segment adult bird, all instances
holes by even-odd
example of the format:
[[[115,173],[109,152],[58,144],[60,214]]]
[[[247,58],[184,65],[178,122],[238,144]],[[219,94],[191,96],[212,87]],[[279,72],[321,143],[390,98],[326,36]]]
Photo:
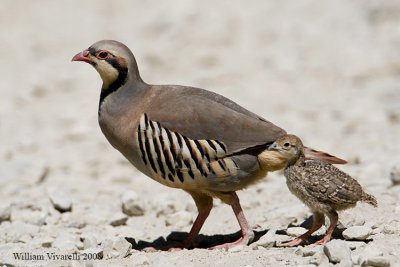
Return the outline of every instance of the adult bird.
[[[177,248],[189,248],[195,246],[197,236],[212,208],[214,196],[231,206],[240,226],[242,234],[241,238],[235,242],[222,244],[215,248],[224,248],[240,244],[247,244],[253,240],[254,234],[243,213],[236,191],[243,189],[264,177],[268,172],[284,168],[287,160],[276,152],[267,150],[268,146],[287,132],[272,123],[240,106],[234,102],[220,95],[203,89],[185,86],[171,85],[151,85],[144,82],[140,76],[135,57],[127,46],[114,40],[102,40],[74,56],[72,60],[86,62],[92,65],[100,75],[103,82],[101,90],[98,113],[99,123],[102,131],[111,145],[122,153],[138,170],[163,185],[184,190],[192,196],[198,209],[198,215],[187,237]],[[344,163],[344,161],[321,151],[308,149],[305,154],[311,158],[316,158],[333,163]]]

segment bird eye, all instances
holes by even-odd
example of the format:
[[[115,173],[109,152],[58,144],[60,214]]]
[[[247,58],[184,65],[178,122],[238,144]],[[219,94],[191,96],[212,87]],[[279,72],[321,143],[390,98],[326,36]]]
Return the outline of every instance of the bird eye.
[[[109,54],[107,51],[100,51],[97,55],[96,57],[99,59],[103,60],[108,58]]]
[[[290,147],[290,143],[285,143],[283,146],[286,148]]]

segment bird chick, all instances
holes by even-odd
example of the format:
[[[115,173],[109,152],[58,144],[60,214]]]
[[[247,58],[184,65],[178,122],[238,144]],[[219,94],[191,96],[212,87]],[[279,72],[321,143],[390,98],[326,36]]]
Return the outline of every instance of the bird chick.
[[[363,201],[375,207],[377,206],[377,202],[374,196],[366,193],[358,182],[353,178],[332,165],[318,160],[306,160],[304,153],[304,147],[301,140],[296,135],[284,135],[276,140],[267,150],[279,152],[278,153],[287,159],[287,164],[284,170],[284,173],[289,190],[306,205],[313,211],[313,223],[311,228],[304,234],[289,242],[282,243],[281,246],[297,246],[308,238],[324,224],[325,220],[324,215],[327,215],[330,221],[330,225],[324,237],[315,244],[324,244],[331,239],[332,233],[338,222],[338,215],[337,211],[344,210],[355,206],[358,201]]]

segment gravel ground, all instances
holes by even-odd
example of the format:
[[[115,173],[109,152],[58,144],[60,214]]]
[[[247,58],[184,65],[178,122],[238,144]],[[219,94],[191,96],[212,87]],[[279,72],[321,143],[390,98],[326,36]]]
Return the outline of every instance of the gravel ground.
[[[51,1],[47,0],[29,1],[3,0],[0,9],[1,92],[0,121],[0,265],[15,266],[332,266],[400,266],[400,146],[396,141],[400,135],[400,1],[389,1],[263,1],[193,1]],[[248,246],[236,247],[227,251],[198,249],[170,252],[146,253],[140,250],[146,246],[184,238],[196,215],[195,205],[186,193],[160,185],[138,172],[106,142],[97,124],[97,106],[101,81],[96,72],[87,65],[69,62],[73,56],[99,39],[116,39],[128,45],[135,53],[144,81],[157,84],[182,84],[206,88],[226,96],[287,130],[300,136],[307,145],[326,151],[348,160],[349,164],[339,167],[358,179],[367,191],[376,196],[380,206],[376,209],[361,203],[356,208],[340,213],[340,223],[332,241],[324,246],[311,245],[294,248],[275,248],[275,242],[289,239],[304,232],[311,214],[287,189],[282,172],[271,173],[261,182],[238,193],[247,218],[257,231],[257,241]],[[200,234],[202,247],[237,237],[239,228],[230,207],[217,203]]]

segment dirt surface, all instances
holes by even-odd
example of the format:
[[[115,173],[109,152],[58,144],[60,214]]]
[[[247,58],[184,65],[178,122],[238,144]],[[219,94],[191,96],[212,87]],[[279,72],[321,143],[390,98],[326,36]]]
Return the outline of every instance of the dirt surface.
[[[353,266],[400,266],[400,146],[397,142],[400,132],[400,1],[263,1],[148,1],[2,1],[0,10],[1,55],[0,156],[0,266],[315,266]],[[287,240],[303,232],[311,213],[301,202],[291,195],[281,172],[271,173],[261,182],[238,193],[246,216],[257,232],[257,241],[248,246],[232,248],[228,251],[201,249],[167,252],[146,253],[140,250],[147,246],[184,238],[197,214],[192,198],[182,191],[165,187],[142,175],[108,144],[97,125],[97,108],[101,82],[97,73],[88,65],[70,61],[74,55],[100,39],[116,39],[128,45],[135,54],[143,79],[148,83],[189,85],[208,89],[228,97],[303,139],[306,145],[323,150],[348,160],[349,164],[339,167],[359,180],[367,192],[376,196],[380,207],[375,209],[365,204],[340,213],[340,224],[332,242],[325,246],[303,246],[295,248],[277,248],[274,241]],[[239,227],[230,208],[215,200],[215,206],[201,231],[200,244],[204,247],[239,237]],[[122,203],[129,206],[131,216],[123,213]],[[97,255],[101,258],[94,260],[89,258]]]

